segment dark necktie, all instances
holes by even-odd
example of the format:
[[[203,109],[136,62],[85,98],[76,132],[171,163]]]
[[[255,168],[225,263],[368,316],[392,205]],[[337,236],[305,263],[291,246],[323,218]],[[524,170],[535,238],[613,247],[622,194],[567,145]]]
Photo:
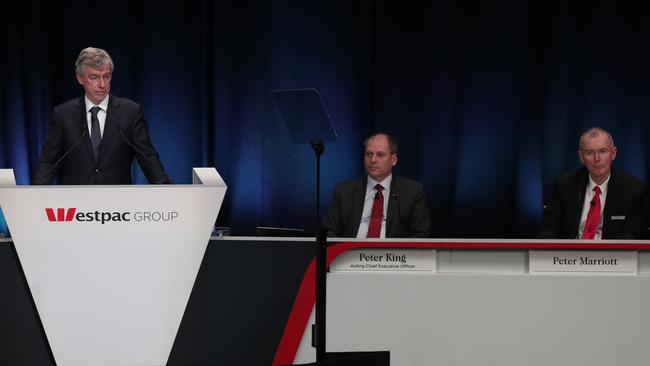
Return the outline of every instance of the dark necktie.
[[[101,141],[101,133],[98,119],[97,114],[102,109],[98,106],[95,106],[90,109],[91,115],[91,140],[94,156],[96,161],[98,161],[99,148]]]
[[[594,239],[596,232],[597,232],[600,220],[601,205],[600,200],[600,195],[601,191],[599,186],[595,186],[593,189],[594,193],[594,196],[590,203],[590,209],[589,209],[582,237],[581,239]]]
[[[383,216],[384,198],[382,192],[383,188],[380,184],[376,184],[375,188],[377,192],[375,196],[372,208],[370,221],[367,236],[367,238],[379,238],[380,236]]]

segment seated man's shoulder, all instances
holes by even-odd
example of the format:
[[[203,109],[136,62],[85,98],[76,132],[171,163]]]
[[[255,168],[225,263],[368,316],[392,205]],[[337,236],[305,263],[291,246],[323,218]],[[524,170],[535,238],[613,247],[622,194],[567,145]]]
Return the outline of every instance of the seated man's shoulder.
[[[355,178],[357,179],[352,179],[341,182],[337,184],[336,185],[335,189],[340,190],[347,190],[355,188],[360,188],[358,187],[364,188],[364,178]]]
[[[398,183],[400,187],[404,188],[423,189],[423,184],[417,181],[407,178],[400,176],[396,176],[394,177],[396,185]]]
[[[566,171],[555,177],[555,184],[556,188],[564,189],[568,189],[572,191],[577,187],[582,187],[583,184],[587,184],[589,177],[588,171],[584,168],[574,170]]]
[[[632,188],[641,189],[645,189],[646,184],[641,180],[635,176],[624,171],[619,169],[614,169],[616,170],[612,170],[612,176],[624,183],[627,187]]]
[[[588,171],[584,168],[580,168],[578,169],[577,169],[566,171],[557,176],[557,180],[560,181],[569,181],[578,179],[582,178],[586,179],[588,174]]]

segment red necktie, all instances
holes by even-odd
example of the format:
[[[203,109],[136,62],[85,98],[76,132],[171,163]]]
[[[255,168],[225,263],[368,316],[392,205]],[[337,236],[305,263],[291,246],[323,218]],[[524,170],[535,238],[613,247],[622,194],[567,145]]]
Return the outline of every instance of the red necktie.
[[[593,189],[594,193],[594,196],[590,203],[591,206],[588,213],[585,225],[583,232],[582,239],[593,239],[598,229],[599,224],[600,220],[600,214],[601,210],[600,195],[601,191],[599,186],[595,186]]]
[[[383,187],[379,183],[374,187],[377,191],[375,196],[372,208],[370,221],[367,236],[367,238],[379,238],[380,236],[383,216],[384,198],[382,192]]]

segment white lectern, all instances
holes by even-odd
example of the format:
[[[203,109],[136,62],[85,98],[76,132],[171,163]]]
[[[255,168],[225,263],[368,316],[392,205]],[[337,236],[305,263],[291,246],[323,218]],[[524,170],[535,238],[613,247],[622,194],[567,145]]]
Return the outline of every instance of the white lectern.
[[[194,168],[192,185],[64,186],[16,186],[13,171],[9,169],[0,170],[0,202],[12,235],[15,247],[57,365],[165,365],[167,361],[227,187],[214,168]]]

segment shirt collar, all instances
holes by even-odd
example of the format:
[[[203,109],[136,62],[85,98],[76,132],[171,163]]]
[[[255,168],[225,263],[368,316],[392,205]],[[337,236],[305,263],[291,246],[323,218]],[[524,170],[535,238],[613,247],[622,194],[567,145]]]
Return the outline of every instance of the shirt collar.
[[[385,191],[389,191],[390,189],[391,184],[392,180],[392,172],[390,175],[385,178],[380,182],[376,181],[372,177],[368,176],[367,191],[370,190],[374,189],[377,184],[381,184],[381,185]]]
[[[101,103],[97,104],[105,113],[107,110],[110,95],[107,95],[106,97]],[[88,113],[93,106],[95,106],[95,104],[90,101],[86,95],[84,95],[85,105],[85,109],[87,113]]]
[[[603,195],[607,195],[606,194],[608,187],[608,183],[611,177],[611,172],[609,176],[602,184],[599,185],[599,186]],[[597,186],[597,185],[593,180],[589,174],[589,181],[588,186],[587,188],[589,192],[592,192],[595,186]]]

